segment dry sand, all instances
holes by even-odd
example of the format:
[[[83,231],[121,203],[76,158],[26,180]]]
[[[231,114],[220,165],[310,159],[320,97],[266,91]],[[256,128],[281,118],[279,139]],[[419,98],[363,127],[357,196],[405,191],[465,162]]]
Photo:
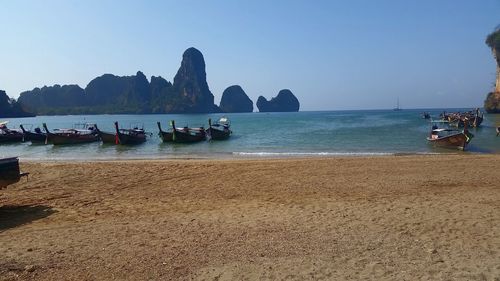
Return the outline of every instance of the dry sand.
[[[24,180],[0,191],[0,280],[176,280],[183,279],[206,280],[349,280],[371,279],[382,280],[500,280],[500,155],[441,155],[437,156],[403,156],[364,158],[331,158],[259,160],[198,160],[61,163],[22,163],[22,169],[31,173],[29,181]]]

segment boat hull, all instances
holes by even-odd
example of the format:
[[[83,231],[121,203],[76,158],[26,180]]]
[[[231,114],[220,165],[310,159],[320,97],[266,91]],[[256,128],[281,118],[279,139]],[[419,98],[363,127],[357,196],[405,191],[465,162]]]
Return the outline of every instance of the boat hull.
[[[117,139],[115,134],[99,131],[99,137],[103,143],[108,144],[117,144]]]
[[[132,145],[144,143],[146,140],[146,135],[142,133],[136,134],[129,134],[119,133],[118,135],[119,143],[123,145]]]
[[[196,132],[195,132],[191,129],[186,132],[178,130],[174,130],[172,134],[172,140],[173,142],[182,143],[189,143],[200,142],[206,140],[206,135],[205,130],[200,130]]]
[[[55,145],[79,144],[95,142],[99,140],[99,138],[98,134],[88,134],[84,135],[72,134],[59,134],[49,133],[47,137],[47,141]]]
[[[228,139],[231,135],[231,130],[227,129],[225,130],[221,130],[210,127],[206,131],[206,133],[211,140],[224,140]]]
[[[42,143],[46,142],[47,137],[46,134],[40,133],[34,133],[29,131],[25,131],[27,132],[24,132],[24,141],[29,141],[38,143]]]
[[[23,134],[21,133],[17,134],[19,133],[10,134],[10,133],[8,134],[0,134],[0,143],[9,143],[22,142],[23,140]]]
[[[466,150],[466,148],[470,140],[470,137],[466,136],[464,133],[462,133],[447,136],[434,139],[430,138],[427,138],[430,144],[441,147],[454,148],[461,150]]]

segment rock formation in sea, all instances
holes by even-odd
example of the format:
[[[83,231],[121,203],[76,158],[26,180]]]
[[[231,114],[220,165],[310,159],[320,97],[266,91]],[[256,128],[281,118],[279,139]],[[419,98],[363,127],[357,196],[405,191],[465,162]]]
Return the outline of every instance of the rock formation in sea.
[[[259,96],[256,104],[260,112],[294,112],[299,111],[300,104],[298,100],[292,92],[288,89],[284,89],[279,92],[277,96],[273,98],[269,101],[265,98],[263,96]]]
[[[191,47],[184,52],[180,68],[174,78],[172,94],[167,97],[167,112],[172,113],[205,113],[220,112],[220,110],[214,103],[214,96],[210,91],[206,79],[205,62],[202,53],[198,50]]]
[[[210,91],[206,80],[205,63],[202,53],[194,48],[189,48],[184,52],[182,62],[173,84],[161,77],[151,76],[151,83],[142,72],[138,71],[136,75],[128,76],[118,76],[111,74],[105,74],[94,79],[83,89],[76,85],[62,85],[46,86],[21,93],[19,101],[24,108],[32,109],[32,113],[53,115],[62,114],[90,114],[143,113],[206,113],[221,112],[218,106],[214,105],[214,96]]]
[[[76,107],[81,107],[86,105],[85,92],[82,88],[77,85],[65,85],[61,86],[57,84],[53,86],[45,86],[41,88],[35,88],[30,91],[21,92],[18,102],[27,110],[36,114],[46,114],[50,115],[55,114],[75,114],[79,113],[73,109]]]
[[[489,113],[500,113],[500,25],[494,32],[488,35],[486,40],[486,44],[491,48],[493,56],[496,62],[496,76],[495,89],[487,95],[484,105],[485,110]]]
[[[0,118],[5,118],[26,117],[30,117],[35,115],[30,113],[29,113],[24,110],[21,106],[21,104],[14,99],[9,98],[5,91],[1,90],[0,91]]]
[[[128,76],[117,76],[110,74],[105,74],[90,81],[85,90],[86,98],[89,106],[102,109],[101,111],[108,113],[149,113],[150,102],[151,98],[151,91],[149,82],[144,74],[139,70],[136,75]]]
[[[248,112],[253,112],[253,102],[239,85],[234,85],[225,89],[222,95],[221,101],[219,106],[222,111],[227,113]]]

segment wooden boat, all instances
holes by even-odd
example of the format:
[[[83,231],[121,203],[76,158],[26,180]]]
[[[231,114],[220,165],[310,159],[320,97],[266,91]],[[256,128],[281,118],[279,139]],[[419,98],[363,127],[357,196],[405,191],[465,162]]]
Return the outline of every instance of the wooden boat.
[[[160,122],[157,122],[157,123],[159,130],[159,135],[163,142],[172,142],[173,140],[173,135],[172,131],[163,131]]]
[[[465,150],[467,146],[473,137],[473,135],[467,131],[467,127],[468,125],[466,120],[465,126],[463,132],[455,129],[451,129],[439,128],[435,125],[432,126],[431,132],[427,140],[432,144],[436,146],[455,148],[462,150]]]
[[[427,112],[423,112],[422,114],[422,118],[425,119],[431,119],[431,117],[429,113]]]
[[[113,133],[109,132],[101,131],[96,125],[97,133],[102,142],[106,144],[119,144],[119,142],[117,139],[116,134],[114,131]]]
[[[22,142],[23,140],[23,132],[15,129],[11,129],[7,128],[8,121],[6,121],[0,123],[0,143],[5,143]]]
[[[104,132],[98,129],[98,133],[103,143],[118,144],[127,145],[138,144],[142,143],[146,141],[146,134],[143,128],[135,127],[131,129],[120,129],[118,123],[119,122],[114,122],[115,129],[115,133]]]
[[[95,124],[83,124],[83,129],[57,129],[52,132],[49,131],[45,123],[42,123],[47,135],[47,141],[55,145],[72,144],[88,143],[98,141],[99,137]]]
[[[162,130],[160,122],[157,123],[159,128],[159,134],[163,141],[164,142],[190,143],[202,141],[206,139],[206,133],[204,127],[194,128],[185,127],[181,128],[176,128],[174,119],[170,123],[172,128],[171,131],[164,131]]]
[[[479,127],[482,123],[484,119],[484,115],[477,107],[473,112],[473,110],[466,112],[444,113],[440,116],[442,116],[442,120],[445,120],[449,122],[450,126],[457,127],[464,127],[464,124],[466,120],[468,121],[468,125],[472,127]]]
[[[231,136],[232,132],[230,129],[230,124],[229,120],[225,117],[221,117],[219,121],[213,124],[212,123],[210,117],[208,120],[209,126],[206,130],[206,133],[209,139],[214,140],[225,140],[229,138]]]
[[[26,130],[23,124],[21,124],[20,127],[24,135],[24,141],[30,141],[33,143],[45,143],[47,138],[47,137],[46,133],[43,133],[41,129],[38,127],[36,127],[32,132],[31,128],[30,130]]]
[[[21,177],[25,176],[27,177],[29,173],[22,173],[20,172],[19,163],[19,159],[16,157],[11,157],[9,158],[4,158],[0,159],[0,189],[5,187],[11,184],[15,183],[19,181]]]
[[[206,133],[204,128],[203,127],[195,128],[184,127],[181,129],[176,128],[175,125],[175,121],[173,120],[171,121],[172,131],[172,140],[173,142],[184,143],[189,143],[198,142],[206,140]]]

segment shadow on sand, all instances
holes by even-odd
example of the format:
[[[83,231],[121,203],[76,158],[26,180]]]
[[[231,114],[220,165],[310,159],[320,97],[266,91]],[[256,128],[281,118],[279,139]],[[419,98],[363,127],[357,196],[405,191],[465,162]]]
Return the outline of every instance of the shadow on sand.
[[[0,233],[8,229],[17,227],[31,222],[37,220],[47,217],[56,212],[51,207],[40,205],[23,205],[17,206],[8,205],[4,206],[0,206]]]

